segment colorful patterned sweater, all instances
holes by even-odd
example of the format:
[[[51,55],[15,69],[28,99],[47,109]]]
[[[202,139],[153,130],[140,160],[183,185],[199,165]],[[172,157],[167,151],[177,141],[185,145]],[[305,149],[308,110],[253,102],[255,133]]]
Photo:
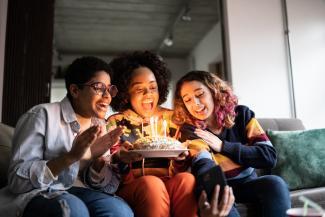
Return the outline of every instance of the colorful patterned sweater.
[[[181,132],[180,141],[190,140],[189,148],[192,155],[195,155],[199,150],[206,149],[210,151],[216,163],[221,166],[228,180],[243,178],[255,173],[254,168],[271,168],[275,166],[276,162],[276,152],[266,134],[256,119],[253,111],[251,111],[248,107],[239,105],[235,110],[237,115],[235,119],[235,124],[232,128],[223,130],[218,136],[223,142],[222,150],[219,154],[211,150],[205,142],[194,134],[195,127],[187,124],[183,125],[180,131]]]
[[[120,149],[122,142],[127,141],[133,143],[142,136],[147,136],[151,135],[151,127],[149,123],[145,123],[143,119],[137,114],[132,110],[128,109],[122,113],[118,113],[113,115],[108,118],[108,122],[107,129],[110,130],[117,126],[124,126],[127,128],[125,132],[121,137],[120,142],[114,145],[111,149],[111,153],[114,153]],[[144,162],[140,161],[130,164],[128,168],[129,168],[123,176],[123,182],[126,183],[137,177],[144,175],[153,175],[161,177],[167,177],[172,176],[174,172],[172,164],[170,160],[166,158],[145,158]],[[157,131],[161,135],[165,134],[162,125],[163,120],[167,120],[167,136],[173,137],[177,130],[177,126],[171,122],[172,110],[167,109],[159,107],[158,110],[159,110]]]

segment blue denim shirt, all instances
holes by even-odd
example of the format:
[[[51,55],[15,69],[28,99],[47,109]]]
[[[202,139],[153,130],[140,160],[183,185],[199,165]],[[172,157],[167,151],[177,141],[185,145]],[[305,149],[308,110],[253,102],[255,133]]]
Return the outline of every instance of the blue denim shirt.
[[[79,162],[74,163],[64,170],[55,178],[46,164],[49,160],[56,158],[70,150],[76,136],[80,129],[75,113],[68,98],[64,98],[61,102],[51,103],[38,105],[32,108],[19,119],[14,133],[11,159],[8,171],[8,186],[0,190],[0,212],[6,216],[19,216],[23,214],[23,211],[28,202],[35,196],[41,194],[46,197],[50,198],[62,193],[67,189],[71,187],[77,178],[79,169]]]

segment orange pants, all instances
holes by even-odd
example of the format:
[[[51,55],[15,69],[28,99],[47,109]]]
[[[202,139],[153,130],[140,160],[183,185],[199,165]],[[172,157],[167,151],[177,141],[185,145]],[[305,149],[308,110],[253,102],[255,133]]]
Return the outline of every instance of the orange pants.
[[[184,172],[176,175],[165,180],[158,177],[149,175],[140,177],[135,179],[126,185],[123,185],[117,194],[129,203],[135,213],[135,217],[170,217],[168,216],[177,217],[197,217],[197,203],[194,195],[195,179],[192,174]]]

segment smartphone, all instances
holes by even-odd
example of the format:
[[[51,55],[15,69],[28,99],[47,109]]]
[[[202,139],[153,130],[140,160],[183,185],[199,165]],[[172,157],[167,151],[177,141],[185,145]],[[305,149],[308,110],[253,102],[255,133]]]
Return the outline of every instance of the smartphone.
[[[197,178],[197,191],[200,195],[203,190],[207,193],[207,197],[209,202],[211,201],[213,194],[215,188],[218,183],[220,187],[218,202],[219,201],[220,202],[222,197],[224,188],[227,184],[227,182],[224,174],[220,166],[216,165],[204,173],[199,175]]]

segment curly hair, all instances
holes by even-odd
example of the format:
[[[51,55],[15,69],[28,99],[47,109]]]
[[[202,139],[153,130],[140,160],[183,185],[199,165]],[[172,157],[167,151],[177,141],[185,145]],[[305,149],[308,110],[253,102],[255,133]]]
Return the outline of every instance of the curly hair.
[[[160,105],[166,101],[168,94],[169,90],[170,72],[166,65],[159,56],[149,51],[136,51],[132,53],[127,53],[113,59],[109,64],[113,71],[115,75],[116,75],[112,81],[112,84],[116,85],[119,91],[116,97],[111,101],[111,106],[115,111],[122,112],[126,110],[131,108],[129,97],[130,98],[128,91],[129,87],[133,74],[135,70],[141,67],[146,67],[150,69],[153,73],[156,79],[158,85],[158,89],[159,95],[158,105]]]
[[[205,123],[201,121],[196,119],[190,114],[186,108],[180,93],[182,85],[186,82],[195,81],[201,82],[203,84],[210,90],[212,95],[214,99],[214,112],[217,118],[218,129],[224,128],[231,128],[234,124],[234,120],[236,115],[235,108],[238,103],[238,98],[234,94],[232,88],[224,81],[214,74],[204,71],[191,71],[185,75],[177,82],[176,87],[174,101],[174,113],[173,120],[175,123],[180,125],[186,122],[186,123],[193,124],[201,128],[206,128]]]

